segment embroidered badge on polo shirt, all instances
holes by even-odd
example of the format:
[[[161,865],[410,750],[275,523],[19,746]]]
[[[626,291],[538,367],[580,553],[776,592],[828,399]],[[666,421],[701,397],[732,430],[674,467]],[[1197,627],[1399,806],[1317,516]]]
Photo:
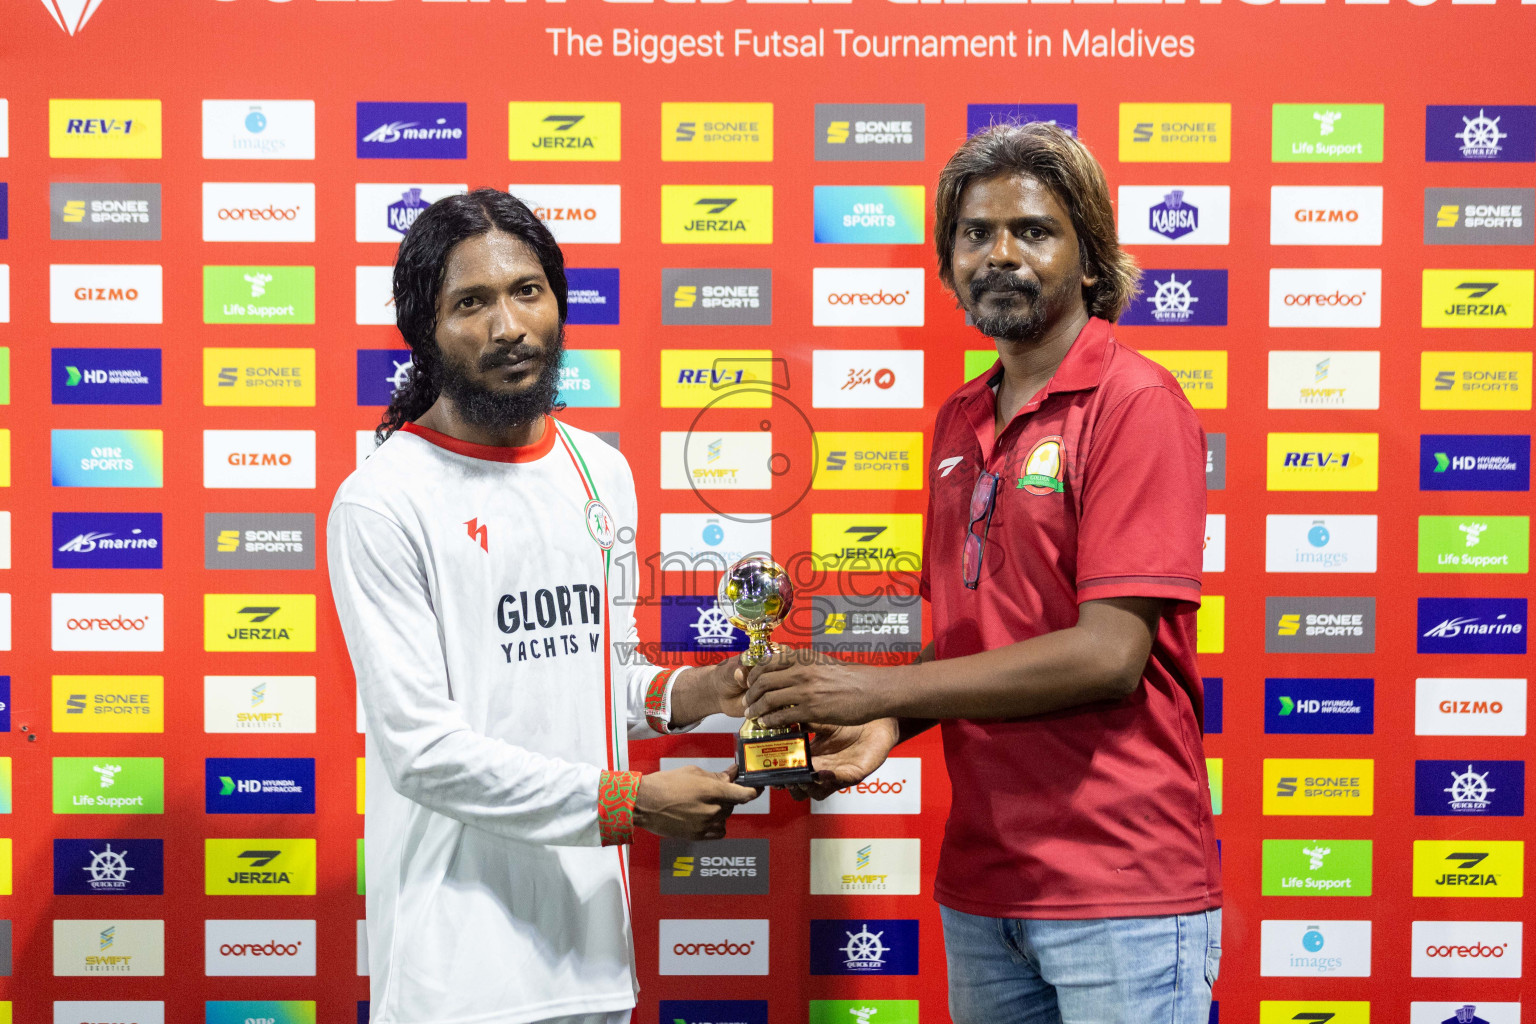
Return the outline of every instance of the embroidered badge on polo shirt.
[[[1023,470],[1015,486],[1037,496],[1063,492],[1064,464],[1062,454],[1062,439],[1060,435],[1054,435],[1038,440],[1024,461]]]

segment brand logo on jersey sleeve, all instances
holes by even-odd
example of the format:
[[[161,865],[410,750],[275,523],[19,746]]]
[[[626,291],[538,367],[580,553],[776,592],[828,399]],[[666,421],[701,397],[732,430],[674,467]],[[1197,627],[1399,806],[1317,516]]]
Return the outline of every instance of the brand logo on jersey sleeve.
[[[162,814],[164,809],[164,766],[162,758],[115,757],[55,757],[52,762],[53,814]]]
[[[1412,957],[1411,976],[1416,977],[1521,978],[1523,926],[1522,921],[1413,921],[1412,926]]]
[[[772,322],[772,269],[713,269],[665,268],[662,272],[662,323],[668,325],[766,325]]]
[[[311,594],[204,594],[204,651],[274,651],[311,652],[315,650],[315,596]]]
[[[1377,491],[1379,434],[1371,433],[1349,434],[1271,433],[1267,436],[1267,491]]]
[[[162,322],[162,268],[158,265],[78,265],[54,264],[49,267],[50,322],[68,324],[158,324]]]
[[[719,976],[742,975],[767,975],[769,964],[769,922],[765,919],[661,919],[659,923],[659,975],[700,975]]]
[[[202,188],[203,203],[202,234],[204,242],[314,242],[316,227],[315,185],[311,183],[272,183],[204,182]]]
[[[1117,322],[1130,326],[1218,326],[1227,324],[1228,271],[1224,270],[1147,270],[1141,291]]]
[[[315,102],[310,100],[202,100],[202,159],[314,160],[315,155]]]
[[[891,757],[862,782],[839,790],[811,806],[811,814],[920,814],[922,802],[922,759],[914,757]]]
[[[1426,188],[1424,202],[1424,244],[1531,245],[1536,235],[1536,220],[1532,217],[1536,204],[1536,190],[1512,188]]]
[[[1383,160],[1384,106],[1380,104],[1290,104],[1278,103],[1273,105],[1272,162],[1379,163]]]
[[[205,488],[313,488],[315,484],[315,432],[311,430],[203,430],[203,484]]]
[[[616,268],[567,268],[568,325],[617,325],[620,321],[620,271]]]
[[[1054,125],[1074,135],[1079,121],[1077,104],[1029,103],[967,104],[967,138],[995,125],[1010,125],[1042,122]]]
[[[205,893],[209,895],[316,895],[316,841],[312,839],[211,839],[205,839]]]
[[[1526,736],[1526,679],[1420,678],[1415,681],[1416,735],[1485,736]]]
[[[1162,366],[1173,375],[1194,408],[1223,409],[1227,407],[1228,385],[1228,360],[1226,351],[1160,350],[1142,350],[1141,354]]]
[[[1417,760],[1415,764],[1415,816],[1524,816],[1525,761],[1453,760]]]
[[[1430,105],[1426,107],[1425,161],[1430,162],[1536,162],[1536,106]]]
[[[1230,206],[1230,188],[1226,186],[1120,186],[1118,190],[1118,239],[1124,244],[1226,245],[1229,241]]]
[[[814,190],[814,240],[819,243],[909,244],[923,242],[925,223],[925,186],[816,186]]]
[[[1374,779],[1374,762],[1369,759],[1300,759],[1266,758],[1263,764],[1263,814],[1268,815],[1371,815],[1373,811]]]
[[[125,159],[160,159],[162,142],[162,108],[160,100],[142,99],[50,99],[48,116],[49,154],[50,158]]]
[[[559,244],[582,243],[615,244],[621,241],[621,186],[598,184],[517,184],[508,185],[508,191],[528,205],[536,217],[545,223]]]
[[[567,161],[608,162],[621,160],[621,104],[617,102],[539,102],[513,101],[508,104],[508,158],[513,161]]]
[[[1417,653],[1470,654],[1526,654],[1527,598],[1443,598],[1421,597],[1418,601],[1417,622]]]
[[[1374,679],[1313,679],[1267,678],[1265,682],[1265,733],[1303,735],[1336,734],[1372,734],[1374,730]]]
[[[1127,162],[1229,162],[1232,130],[1231,105],[1227,103],[1120,103],[1119,108],[1119,161]]]
[[[53,923],[53,976],[164,976],[164,920],[71,920],[55,919]]]
[[[671,103],[663,102],[661,117],[661,157],[662,161],[729,161],[766,162],[773,160],[773,103]]]
[[[918,972],[919,954],[918,946],[919,930],[917,920],[814,920],[810,920],[810,974],[815,975],[855,975],[859,976],[914,975]]]
[[[661,242],[667,243],[724,244],[770,244],[773,240],[773,187],[769,185],[661,185]]]
[[[1532,406],[1531,378],[1532,352],[1517,352],[1424,351],[1421,355],[1420,408],[1428,410],[1530,410]]]
[[[1429,573],[1524,573],[1528,571],[1529,555],[1529,516],[1419,516],[1418,571]]]
[[[358,102],[356,108],[356,155],[358,159],[383,158],[410,159],[465,159],[467,155],[467,103],[389,102]]]
[[[92,183],[50,182],[50,237],[54,240],[159,240],[161,236],[161,186],[157,183]]]
[[[55,895],[162,895],[164,890],[163,875],[163,841],[158,839],[119,839],[54,839],[53,844],[53,881]]]
[[[1420,491],[1529,491],[1530,435],[1436,435],[1420,435]]]
[[[51,351],[52,404],[91,405],[157,405],[161,403],[161,349],[124,349],[56,348]]]
[[[1536,270],[1465,270],[1425,269],[1422,273],[1421,326],[1448,328],[1530,328],[1533,324],[1533,285],[1536,281]]]
[[[912,513],[861,514],[836,513],[812,513],[812,549],[818,565],[831,570],[872,572],[915,571],[921,568],[922,540],[922,515]]]
[[[159,733],[164,731],[164,678],[160,676],[104,676],[56,675],[52,678],[52,721],[54,733]]]
[[[1367,897],[1372,895],[1372,841],[1332,839],[1328,840],[1263,840],[1263,894],[1293,896],[1352,896]]]
[[[923,159],[925,148],[925,107],[921,104],[819,104],[815,105],[815,160],[820,161],[902,161]]]

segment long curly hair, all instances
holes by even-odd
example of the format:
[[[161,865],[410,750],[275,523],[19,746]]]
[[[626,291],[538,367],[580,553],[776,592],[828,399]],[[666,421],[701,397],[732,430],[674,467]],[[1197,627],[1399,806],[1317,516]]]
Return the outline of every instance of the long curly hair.
[[[521,200],[503,191],[484,188],[438,200],[420,214],[399,246],[392,278],[397,328],[411,350],[413,358],[374,435],[379,444],[402,426],[427,412],[441,392],[441,354],[435,339],[438,301],[451,251],[464,240],[498,230],[521,239],[536,255],[557,301],[561,328],[567,320],[567,282],[563,253],[548,229]]]

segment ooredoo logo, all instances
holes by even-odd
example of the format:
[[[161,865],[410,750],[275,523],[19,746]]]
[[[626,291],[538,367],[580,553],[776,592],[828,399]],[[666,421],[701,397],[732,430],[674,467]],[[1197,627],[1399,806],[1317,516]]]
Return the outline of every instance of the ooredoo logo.
[[[922,770],[921,758],[889,758],[876,772],[858,784],[842,789],[823,800],[812,805],[812,814],[918,814],[921,809]]]
[[[207,920],[205,924],[205,975],[210,976],[314,976],[316,972],[315,937],[317,924],[312,920]]]
[[[205,182],[203,186],[203,240],[217,242],[259,241],[264,242],[313,242],[315,238],[315,187],[313,183],[251,183]]]
[[[54,593],[52,597],[52,650],[57,651],[162,651],[164,634],[163,594],[84,594]]]
[[[313,488],[315,484],[315,432],[299,430],[204,430],[204,487],[212,488]]]
[[[767,975],[769,940],[767,919],[662,919],[659,923],[660,975]]]
[[[1523,923],[1519,921],[1413,921],[1412,977],[1521,978]]]
[[[1381,316],[1381,271],[1377,269],[1287,269],[1275,268],[1270,270],[1269,309],[1269,327],[1379,327]]]
[[[924,322],[924,271],[920,268],[814,268],[813,273],[813,326],[922,326]]]

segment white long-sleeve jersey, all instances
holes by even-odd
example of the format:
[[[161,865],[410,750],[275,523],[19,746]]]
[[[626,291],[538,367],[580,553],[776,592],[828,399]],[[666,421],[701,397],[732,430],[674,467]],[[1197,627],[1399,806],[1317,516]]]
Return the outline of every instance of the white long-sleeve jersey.
[[[646,695],[661,670],[617,649],[638,639],[631,605],[618,601],[618,559],[632,551],[637,511],[632,475],[622,455],[593,435],[548,419],[540,442],[522,449],[481,447],[410,425],[390,437],[338,490],[327,525],[330,579],[366,719],[365,842],[371,1013],[374,1024],[512,1024],[630,1007],[638,990],[632,966],[625,846],[601,846],[599,785],[627,767],[626,737],[656,736],[646,722]]]

